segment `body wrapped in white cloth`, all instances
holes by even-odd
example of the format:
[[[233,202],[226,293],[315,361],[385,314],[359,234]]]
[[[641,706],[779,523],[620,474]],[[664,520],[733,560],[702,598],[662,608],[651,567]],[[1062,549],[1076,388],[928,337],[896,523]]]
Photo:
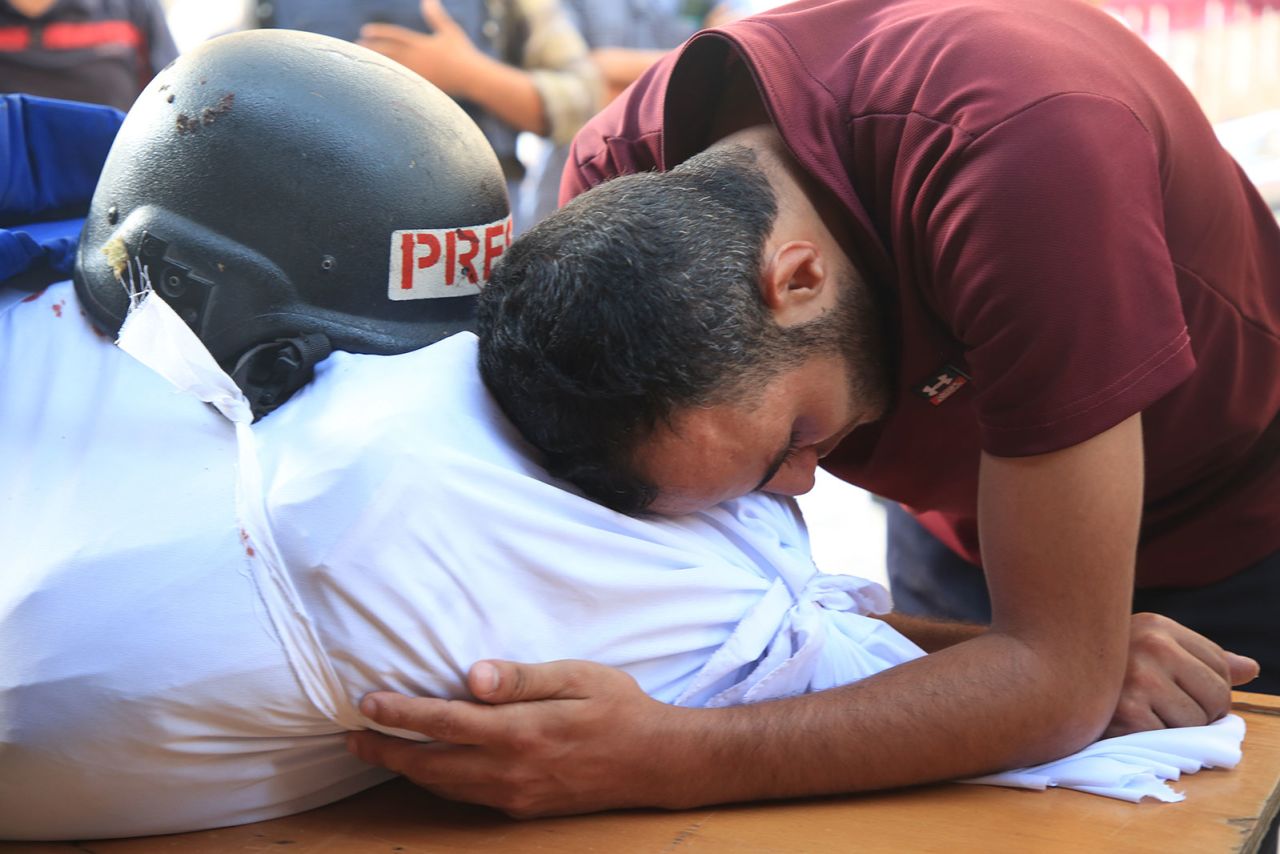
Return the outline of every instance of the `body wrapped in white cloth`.
[[[626,669],[656,698],[695,706],[748,702],[848,683],[923,654],[873,614],[889,607],[884,589],[858,578],[817,573],[802,521],[792,501],[757,494],[681,519],[634,519],[596,506],[548,476],[488,397],[475,367],[475,339],[467,334],[401,357],[335,354],[320,365],[315,380],[281,409],[252,427],[217,371],[158,366],[218,409],[183,391],[89,329],[68,283],[31,298],[0,291],[0,539],[9,555],[0,573],[0,838],[78,838],[173,832],[259,820],[311,808],[387,779],[345,753],[342,733],[370,724],[355,709],[361,695],[378,688],[433,696],[465,697],[465,671],[477,658],[589,658]],[[1233,765],[1243,730],[1223,725],[1208,757],[1198,745],[1147,763],[1167,778],[1196,764]],[[1115,775],[1085,779],[1060,763],[993,782],[1125,789]],[[178,353],[191,344],[162,318],[134,330],[133,350],[146,361],[178,359],[156,349],[168,331]]]

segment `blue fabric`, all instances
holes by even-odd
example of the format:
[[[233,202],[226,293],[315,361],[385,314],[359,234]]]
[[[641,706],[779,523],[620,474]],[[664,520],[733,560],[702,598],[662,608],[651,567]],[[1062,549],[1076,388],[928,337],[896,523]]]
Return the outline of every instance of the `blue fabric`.
[[[47,275],[40,276],[44,284],[68,278],[72,272],[83,218],[0,229],[0,283],[24,273],[42,271]]]
[[[81,224],[108,152],[124,116],[114,108],[24,95],[0,95],[0,227],[0,249],[0,282],[30,271],[49,281],[66,278],[71,273]]]

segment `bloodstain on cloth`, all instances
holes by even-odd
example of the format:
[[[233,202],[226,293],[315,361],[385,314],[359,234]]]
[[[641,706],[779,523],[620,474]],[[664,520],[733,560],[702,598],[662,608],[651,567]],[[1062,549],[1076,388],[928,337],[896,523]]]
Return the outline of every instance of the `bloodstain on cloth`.
[[[46,289],[42,289],[23,298],[21,302],[26,303],[33,302],[40,298],[44,293]]]
[[[245,548],[245,552],[247,556],[252,557],[256,556],[256,551],[251,544],[248,532],[241,528],[240,533],[240,539]]]
[[[87,312],[82,308],[79,312],[80,316],[85,319],[93,333],[101,340],[111,341],[113,339],[101,330],[89,320]]]
[[[55,316],[61,318],[62,316],[63,309],[65,305],[65,300],[57,302],[51,306]]]

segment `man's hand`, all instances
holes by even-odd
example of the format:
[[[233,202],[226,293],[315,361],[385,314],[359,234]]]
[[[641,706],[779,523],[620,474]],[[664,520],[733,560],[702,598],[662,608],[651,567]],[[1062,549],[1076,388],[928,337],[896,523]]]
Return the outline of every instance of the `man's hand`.
[[[1218,719],[1229,710],[1231,688],[1247,683],[1257,676],[1260,668],[1253,659],[1224,650],[1216,643],[1167,617],[1152,613],[1138,613],[1131,616],[1128,657],[1125,677],[1119,701],[1104,737],[1169,727],[1200,726]],[[883,619],[930,653],[969,640],[985,631],[984,626],[906,616],[894,613]]]
[[[436,699],[417,699],[386,692],[369,694],[361,703],[361,712],[380,725],[419,732],[437,741],[424,745],[367,731],[350,734],[347,747],[362,760],[385,767],[446,798],[493,806],[516,818],[586,812],[624,806],[681,805],[677,791],[650,791],[645,782],[675,776],[659,772],[658,747],[670,746],[681,710],[655,701],[642,692],[633,678],[621,671],[591,662],[564,661],[533,665],[482,661],[472,667],[467,684],[477,699],[494,705]]]
[[[1212,641],[1166,617],[1151,613],[1139,613],[1132,616],[1129,655],[1122,692],[1113,718],[1104,734],[1109,737],[1133,732],[1172,727],[1204,725],[1223,716],[1230,708],[1230,687],[1244,684],[1258,675],[1259,666],[1253,659],[1226,651]]]
[[[390,24],[368,23],[361,28],[358,44],[376,51],[417,73],[451,96],[467,96],[466,88],[478,64],[488,60],[474,45],[464,30],[448,14],[437,0],[422,0],[421,6],[424,19],[435,32],[427,34]]]

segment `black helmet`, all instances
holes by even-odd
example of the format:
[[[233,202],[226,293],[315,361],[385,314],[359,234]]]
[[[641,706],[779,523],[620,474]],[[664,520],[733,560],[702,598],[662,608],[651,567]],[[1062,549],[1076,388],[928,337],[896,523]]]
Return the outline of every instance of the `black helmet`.
[[[480,130],[451,99],[416,74],[372,51],[329,37],[283,30],[259,30],[223,36],[197,47],[162,71],[140,95],[119,131],[101,175],[82,234],[74,278],[78,294],[94,323],[109,334],[119,332],[134,293],[146,283],[169,302],[249,395],[258,412],[268,411],[309,378],[312,365],[331,349],[388,355],[416,349],[471,326],[476,293],[512,237],[503,171]]]

